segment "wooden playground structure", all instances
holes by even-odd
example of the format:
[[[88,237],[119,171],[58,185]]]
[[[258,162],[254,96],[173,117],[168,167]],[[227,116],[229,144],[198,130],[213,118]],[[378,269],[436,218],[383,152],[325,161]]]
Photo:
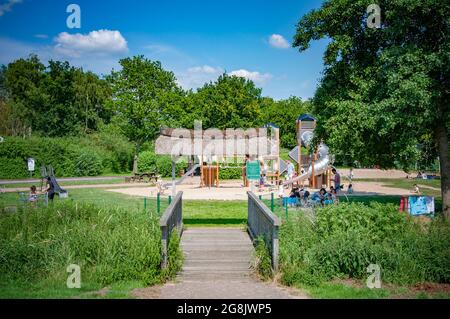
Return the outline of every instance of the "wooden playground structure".
[[[163,129],[155,144],[155,153],[161,155],[171,155],[173,159],[173,181],[175,177],[175,159],[184,156],[190,156],[196,158],[196,166],[200,171],[200,187],[220,187],[220,170],[230,168],[242,168],[243,185],[248,187],[249,183],[246,176],[246,165],[248,161],[259,161],[261,165],[261,174],[273,185],[277,185],[288,168],[288,163],[280,158],[280,130],[275,124],[267,124],[262,128],[256,128],[245,130],[191,130],[167,128]],[[297,145],[289,154],[296,167],[296,175],[292,182],[288,181],[284,185],[295,184],[308,178],[308,185],[312,188],[331,187],[331,169],[329,165],[329,161],[324,161],[324,152],[329,148],[321,144],[315,152],[308,155],[301,153],[305,148],[309,153],[311,148],[310,144],[317,122],[311,115],[305,114],[298,118],[296,125]],[[245,147],[236,147],[235,142],[238,138],[245,141]],[[249,151],[255,144],[258,148],[256,152]],[[194,173],[195,169],[191,169],[183,178]],[[260,151],[261,144],[265,147],[264,151]],[[233,147],[231,152],[226,148]],[[305,144],[305,136],[309,137]]]

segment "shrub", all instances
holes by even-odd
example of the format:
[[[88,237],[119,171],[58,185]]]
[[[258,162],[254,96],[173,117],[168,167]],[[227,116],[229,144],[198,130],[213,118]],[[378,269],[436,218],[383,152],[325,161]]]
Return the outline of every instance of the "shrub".
[[[40,167],[43,165],[52,165],[56,175],[61,177],[68,176],[91,176],[108,173],[119,173],[129,171],[132,161],[132,146],[122,137],[109,137],[105,134],[95,134],[82,137],[54,138],[47,138],[34,136],[26,139],[15,137],[6,137],[4,142],[0,144],[0,178],[23,178],[28,176],[26,161],[28,157],[33,157],[36,162],[36,171],[35,176],[39,174]]]
[[[18,176],[23,177],[27,175],[27,165],[25,161],[21,158],[16,158],[0,157],[0,178],[7,179],[14,178]]]
[[[366,269],[371,264],[378,264],[382,268],[382,281],[399,284],[413,284],[425,281],[448,283],[450,279],[450,224],[439,217],[428,225],[421,225],[407,215],[399,213],[395,205],[384,205],[375,203],[368,205],[346,203],[318,209],[314,222],[302,216],[292,218],[280,228],[280,268],[282,272],[282,280],[287,284],[303,284],[312,285],[335,278],[348,277],[362,279],[367,277]]]
[[[150,151],[146,151],[141,153],[140,153],[138,161],[138,168],[140,172],[147,172],[156,171],[157,167],[156,168],[157,162],[157,156],[154,152]]]
[[[221,168],[219,172],[219,178],[222,180],[232,180],[241,179],[242,177],[242,168],[239,166],[235,167]]]
[[[97,153],[92,151],[88,149],[85,149],[80,151],[74,162],[74,167],[73,171],[75,176],[95,176],[99,175],[103,172],[103,168],[102,161],[100,157]]]

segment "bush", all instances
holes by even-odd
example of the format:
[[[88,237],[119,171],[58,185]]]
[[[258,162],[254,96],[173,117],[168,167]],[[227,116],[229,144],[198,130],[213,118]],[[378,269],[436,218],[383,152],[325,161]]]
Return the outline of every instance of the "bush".
[[[67,276],[66,269],[69,264],[76,264],[81,267],[83,282],[104,286],[120,281],[139,281],[144,285],[159,283],[178,271],[180,266],[178,260],[180,256],[177,238],[172,241],[169,251],[170,269],[165,271],[160,270],[161,252],[161,234],[157,219],[152,219],[143,211],[134,211],[115,209],[100,209],[91,205],[66,203],[53,207],[36,209],[30,208],[11,214],[0,211],[0,285],[17,282],[37,283],[42,281],[60,283],[65,283]]]
[[[314,285],[327,280],[344,277],[363,279],[367,277],[366,269],[371,264],[378,264],[382,268],[382,281],[399,284],[413,284],[426,281],[450,283],[450,224],[439,217],[428,225],[419,225],[416,220],[398,212],[394,205],[371,204],[367,206],[362,204],[349,204],[348,203],[317,209],[316,219],[312,221],[301,216],[284,223],[280,231],[280,266],[282,273],[282,280],[287,284],[299,284]]]
[[[172,160],[170,156],[157,155],[152,151],[145,151],[140,153],[138,161],[138,168],[140,172],[156,172],[163,177],[172,177]],[[187,165],[186,161],[181,160],[176,163],[176,174],[178,178],[182,171],[187,169]]]
[[[0,178],[7,179],[14,178],[17,176],[23,177],[29,174],[27,170],[27,163],[21,158],[14,158],[0,157]]]
[[[26,164],[27,158],[31,157],[35,159],[36,163],[36,169],[35,176],[39,176],[40,167],[44,165],[52,165],[56,175],[60,177],[71,176],[93,176],[108,173],[120,173],[129,171],[132,163],[132,145],[121,137],[116,136],[107,138],[106,134],[94,134],[83,137],[57,138],[46,138],[34,136],[26,139],[15,137],[6,137],[4,142],[0,144],[0,178],[24,178],[29,175]]]
[[[150,151],[146,151],[141,153],[140,153],[138,161],[138,168],[140,172],[150,172],[158,170],[156,166],[157,162],[157,156],[154,152]]]
[[[103,171],[103,167],[101,158],[98,154],[88,149],[85,149],[80,151],[79,155],[76,158],[74,162],[74,176],[95,176],[100,175]]]
[[[233,180],[242,179],[242,167],[237,165],[229,165],[229,167],[227,168],[221,168],[219,172],[219,178],[222,180]]]

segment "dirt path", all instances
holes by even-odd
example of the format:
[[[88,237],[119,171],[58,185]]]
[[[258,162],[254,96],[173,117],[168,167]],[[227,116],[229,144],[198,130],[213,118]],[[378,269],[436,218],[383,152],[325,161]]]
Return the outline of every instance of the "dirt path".
[[[288,288],[280,287],[272,283],[266,283],[259,280],[251,269],[252,261],[253,246],[247,234],[239,228],[189,228],[183,233],[181,245],[184,253],[185,259],[182,271],[178,275],[174,282],[168,283],[162,286],[134,290],[132,294],[135,298],[150,299],[306,299],[306,295]]]

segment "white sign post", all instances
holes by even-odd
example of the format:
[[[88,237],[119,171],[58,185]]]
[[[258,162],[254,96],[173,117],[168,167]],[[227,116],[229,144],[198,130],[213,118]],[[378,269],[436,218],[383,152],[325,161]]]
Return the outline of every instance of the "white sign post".
[[[30,173],[30,178],[31,178],[33,173],[35,170],[35,160],[32,158],[28,158],[27,163],[28,161],[28,170]]]

